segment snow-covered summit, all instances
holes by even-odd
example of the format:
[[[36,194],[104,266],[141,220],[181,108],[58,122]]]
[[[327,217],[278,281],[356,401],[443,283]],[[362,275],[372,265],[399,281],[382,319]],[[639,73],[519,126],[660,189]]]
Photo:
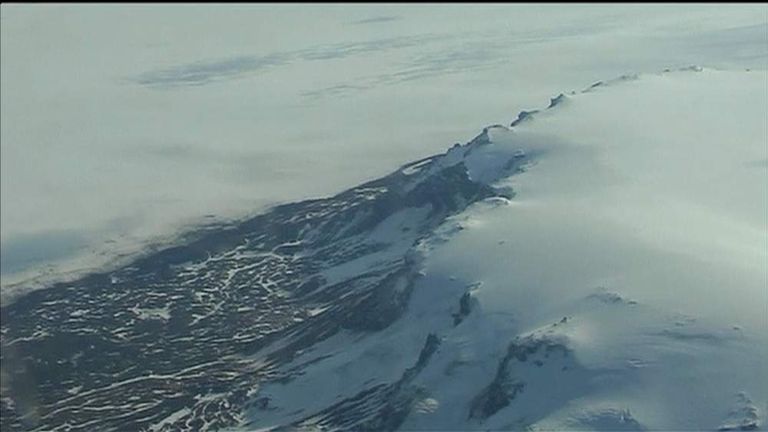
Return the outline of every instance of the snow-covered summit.
[[[374,353],[388,353],[404,362],[417,357],[427,334],[437,334],[441,343],[428,362],[409,383],[412,393],[398,412],[402,430],[504,430],[529,428],[533,430],[670,430],[764,428],[768,383],[766,256],[768,238],[766,234],[768,173],[753,163],[766,158],[766,99],[749,96],[767,93],[765,72],[691,70],[622,77],[565,98],[555,97],[547,109],[521,115],[513,128],[490,126],[468,144],[454,147],[421,169],[462,163],[473,180],[515,193],[508,205],[489,205],[499,198],[484,199],[448,219],[423,243],[424,269],[404,316],[378,335],[338,335],[321,346],[313,357],[347,346],[357,347],[316,363],[289,385],[265,385],[261,393],[272,403],[272,413],[251,412],[252,425],[268,428],[293,409],[298,419],[318,406],[338,404],[338,416],[353,401],[369,407],[355,415],[361,428],[393,400],[374,404],[365,395],[366,383],[387,382],[398,368]],[[324,388],[330,382],[337,383],[327,400],[299,396],[303,389]],[[302,419],[301,426],[333,429],[333,416]],[[517,155],[526,156],[511,172],[504,169]],[[348,374],[349,370],[376,372]]]

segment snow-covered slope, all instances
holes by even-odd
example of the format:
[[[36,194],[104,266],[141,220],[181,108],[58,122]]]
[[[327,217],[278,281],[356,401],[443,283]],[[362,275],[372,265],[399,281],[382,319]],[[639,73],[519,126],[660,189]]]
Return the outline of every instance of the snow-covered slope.
[[[447,220],[425,243],[424,277],[417,283],[405,316],[383,332],[369,335],[338,334],[298,359],[297,363],[321,358],[291,382],[264,385],[259,394],[270,401],[267,411],[253,410],[251,427],[267,427],[301,420],[300,424],[332,427],[338,419],[320,410],[336,404],[338,413],[361,410],[391,419],[398,416],[350,403],[368,399],[365,389],[392,381],[416,359],[429,333],[440,342],[424,368],[408,381],[408,395],[390,398],[409,407],[398,412],[403,430],[537,429],[656,430],[764,429],[768,384],[768,245],[766,200],[768,196],[767,146],[768,80],[765,72],[693,70],[624,77],[554,99],[551,108],[535,113],[512,128],[488,128],[489,144],[457,156],[468,166],[470,177],[517,192],[511,201],[492,197]],[[500,175],[498,169],[513,155],[523,155],[531,160],[517,176]],[[362,421],[341,426],[378,428]],[[443,158],[453,162],[456,148]]]
[[[0,413],[9,430],[259,430],[765,430],[768,401],[768,71],[724,71],[695,68],[623,77],[558,95],[539,110],[527,111],[506,125],[488,126],[473,140],[332,197],[283,205],[253,219],[195,234],[189,242],[143,257],[127,266],[24,295],[2,309],[3,384]]]

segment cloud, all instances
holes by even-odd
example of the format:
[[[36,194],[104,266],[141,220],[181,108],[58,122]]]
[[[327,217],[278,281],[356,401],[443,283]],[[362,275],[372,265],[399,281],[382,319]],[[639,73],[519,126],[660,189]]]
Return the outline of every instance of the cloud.
[[[215,60],[199,61],[161,69],[150,70],[131,78],[130,81],[143,86],[167,89],[172,88],[204,85],[224,80],[237,79],[297,63],[319,61],[330,61],[399,49],[418,48],[422,51],[429,46],[432,50],[435,45],[444,45],[431,55],[416,55],[399,70],[361,78],[354,82],[344,83],[301,93],[305,96],[315,98],[325,96],[342,95],[352,91],[367,89],[379,85],[396,83],[475,69],[501,61],[491,57],[490,52],[500,53],[512,46],[520,46],[549,42],[553,40],[591,34],[605,30],[611,25],[605,24],[587,26],[579,25],[561,26],[555,29],[523,30],[519,29],[482,32],[458,33],[433,33],[340,43],[319,45],[299,50],[279,51],[264,55],[245,55]],[[401,18],[394,16],[379,16],[352,22],[359,24],[389,21]],[[466,45],[463,41],[471,38],[480,39],[475,43]]]
[[[359,78],[353,82],[338,84],[302,93],[302,96],[310,98],[320,98],[334,96],[345,96],[358,91],[365,90],[381,86],[389,86],[402,83],[458,73],[463,73],[492,67],[510,61],[508,57],[504,55],[506,45],[490,39],[484,39],[478,43],[462,43],[427,53],[418,53],[412,56],[396,70],[367,76]]]
[[[374,16],[369,18],[353,21],[349,24],[357,25],[368,24],[375,24],[385,22],[397,21],[403,18],[400,16]]]
[[[758,168],[767,169],[768,167],[768,159],[760,159],[762,160],[757,160],[751,161],[746,163],[747,166],[751,168]]]
[[[92,239],[89,233],[83,230],[52,230],[31,234],[17,235],[3,242],[0,248],[0,274],[7,275],[23,271],[42,263],[47,263],[74,255],[87,247]]]
[[[449,38],[451,36],[428,34],[423,35],[407,36],[356,42],[321,45],[300,50],[276,52],[265,55],[240,56],[216,60],[195,62],[164,69],[151,70],[129,79],[133,82],[145,86],[158,88],[168,88],[182,86],[195,86],[208,84],[217,81],[238,78],[258,73],[273,68],[299,62],[322,61],[347,58],[351,56],[421,46],[426,43]]]
[[[144,216],[138,213],[133,215],[125,214],[86,228],[41,230],[33,233],[19,233],[3,239],[0,245],[0,275],[9,276],[45,265],[51,265],[70,258],[74,258],[81,255],[89,250],[94,251],[94,243],[100,239],[111,236],[115,233],[125,232],[140,226],[144,221]],[[112,242],[115,240],[106,240]]]
[[[237,77],[246,73],[255,73],[265,69],[286,64],[294,59],[287,53],[277,53],[264,56],[245,56],[207,62],[198,62],[166,69],[148,71],[136,77],[133,81],[141,85],[157,87],[186,86],[203,85],[218,80]]]
[[[360,77],[350,82],[341,83],[301,93],[307,98],[318,99],[326,97],[347,96],[355,92],[383,86],[388,86],[447,75],[476,71],[502,65],[513,61],[515,50],[532,45],[544,45],[553,41],[591,35],[612,28],[608,23],[588,27],[581,25],[568,26],[555,29],[475,32],[471,35],[474,41],[465,43],[466,38],[445,39],[442,47],[432,47],[427,51],[413,53],[408,60],[402,62],[397,70]]]

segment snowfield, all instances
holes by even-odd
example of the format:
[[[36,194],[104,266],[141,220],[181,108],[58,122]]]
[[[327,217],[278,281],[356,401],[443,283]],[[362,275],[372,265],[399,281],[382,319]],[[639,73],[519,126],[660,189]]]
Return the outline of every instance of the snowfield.
[[[729,71],[694,68],[617,79],[566,95],[512,127],[492,126],[474,141],[488,140],[468,152],[455,146],[427,169],[464,162],[470,178],[515,191],[512,199],[488,198],[451,217],[420,245],[423,269],[403,318],[377,333],[341,332],[295,358],[295,365],[308,364],[301,375],[287,383],[268,383],[258,390],[270,408],[251,410],[247,429],[293,424],[308,428],[332,429],[320,410],[359,396],[368,387],[397,380],[416,358],[423,359],[429,334],[438,336],[439,344],[408,384],[416,395],[398,427],[402,430],[741,430],[766,429],[768,397],[768,81],[766,71]],[[515,156],[524,161],[511,177],[501,166]],[[404,169],[409,176],[420,170],[417,163]]]
[[[227,6],[1,6],[0,178],[0,428],[3,432],[408,431],[733,431],[768,430],[768,5],[420,5],[229,5]]]
[[[0,418],[9,431],[64,431],[73,429],[182,431],[233,430],[391,431],[403,430],[766,430],[768,391],[768,71],[688,68],[625,76],[554,95],[548,104],[487,127],[471,141],[405,164],[392,173],[328,197],[285,204],[249,219],[204,230],[123,265],[31,292],[2,307]]]

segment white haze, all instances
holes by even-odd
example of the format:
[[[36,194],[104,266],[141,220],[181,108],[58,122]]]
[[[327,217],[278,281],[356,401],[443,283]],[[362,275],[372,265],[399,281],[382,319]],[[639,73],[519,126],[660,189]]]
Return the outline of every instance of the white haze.
[[[626,73],[641,73],[696,64],[713,69],[768,69],[768,8],[764,5],[547,5],[187,5],[61,6],[3,5],[1,23],[1,230],[3,288],[45,270],[54,274],[107,263],[120,253],[129,253],[198,223],[247,216],[277,203],[330,194],[394,170],[399,164],[441,151],[455,142],[468,140],[489,123],[509,123],[520,110],[537,107],[553,95]],[[736,263],[751,233],[742,225],[728,226],[729,216],[708,212],[708,197],[682,187],[678,193],[704,197],[692,204],[672,200],[670,210],[684,216],[696,204],[706,216],[697,227],[702,234],[713,228],[731,229],[735,243],[723,245]],[[691,237],[670,232],[655,240],[686,248]],[[654,213],[641,214],[632,220],[640,229],[657,224]],[[644,209],[644,194],[622,197],[627,208]],[[750,203],[737,202],[730,211],[750,215]],[[715,182],[711,186],[727,201],[729,189]],[[765,158],[743,161],[764,171]],[[606,211],[605,218],[621,220],[623,216]],[[653,117],[641,123],[653,129]]]

